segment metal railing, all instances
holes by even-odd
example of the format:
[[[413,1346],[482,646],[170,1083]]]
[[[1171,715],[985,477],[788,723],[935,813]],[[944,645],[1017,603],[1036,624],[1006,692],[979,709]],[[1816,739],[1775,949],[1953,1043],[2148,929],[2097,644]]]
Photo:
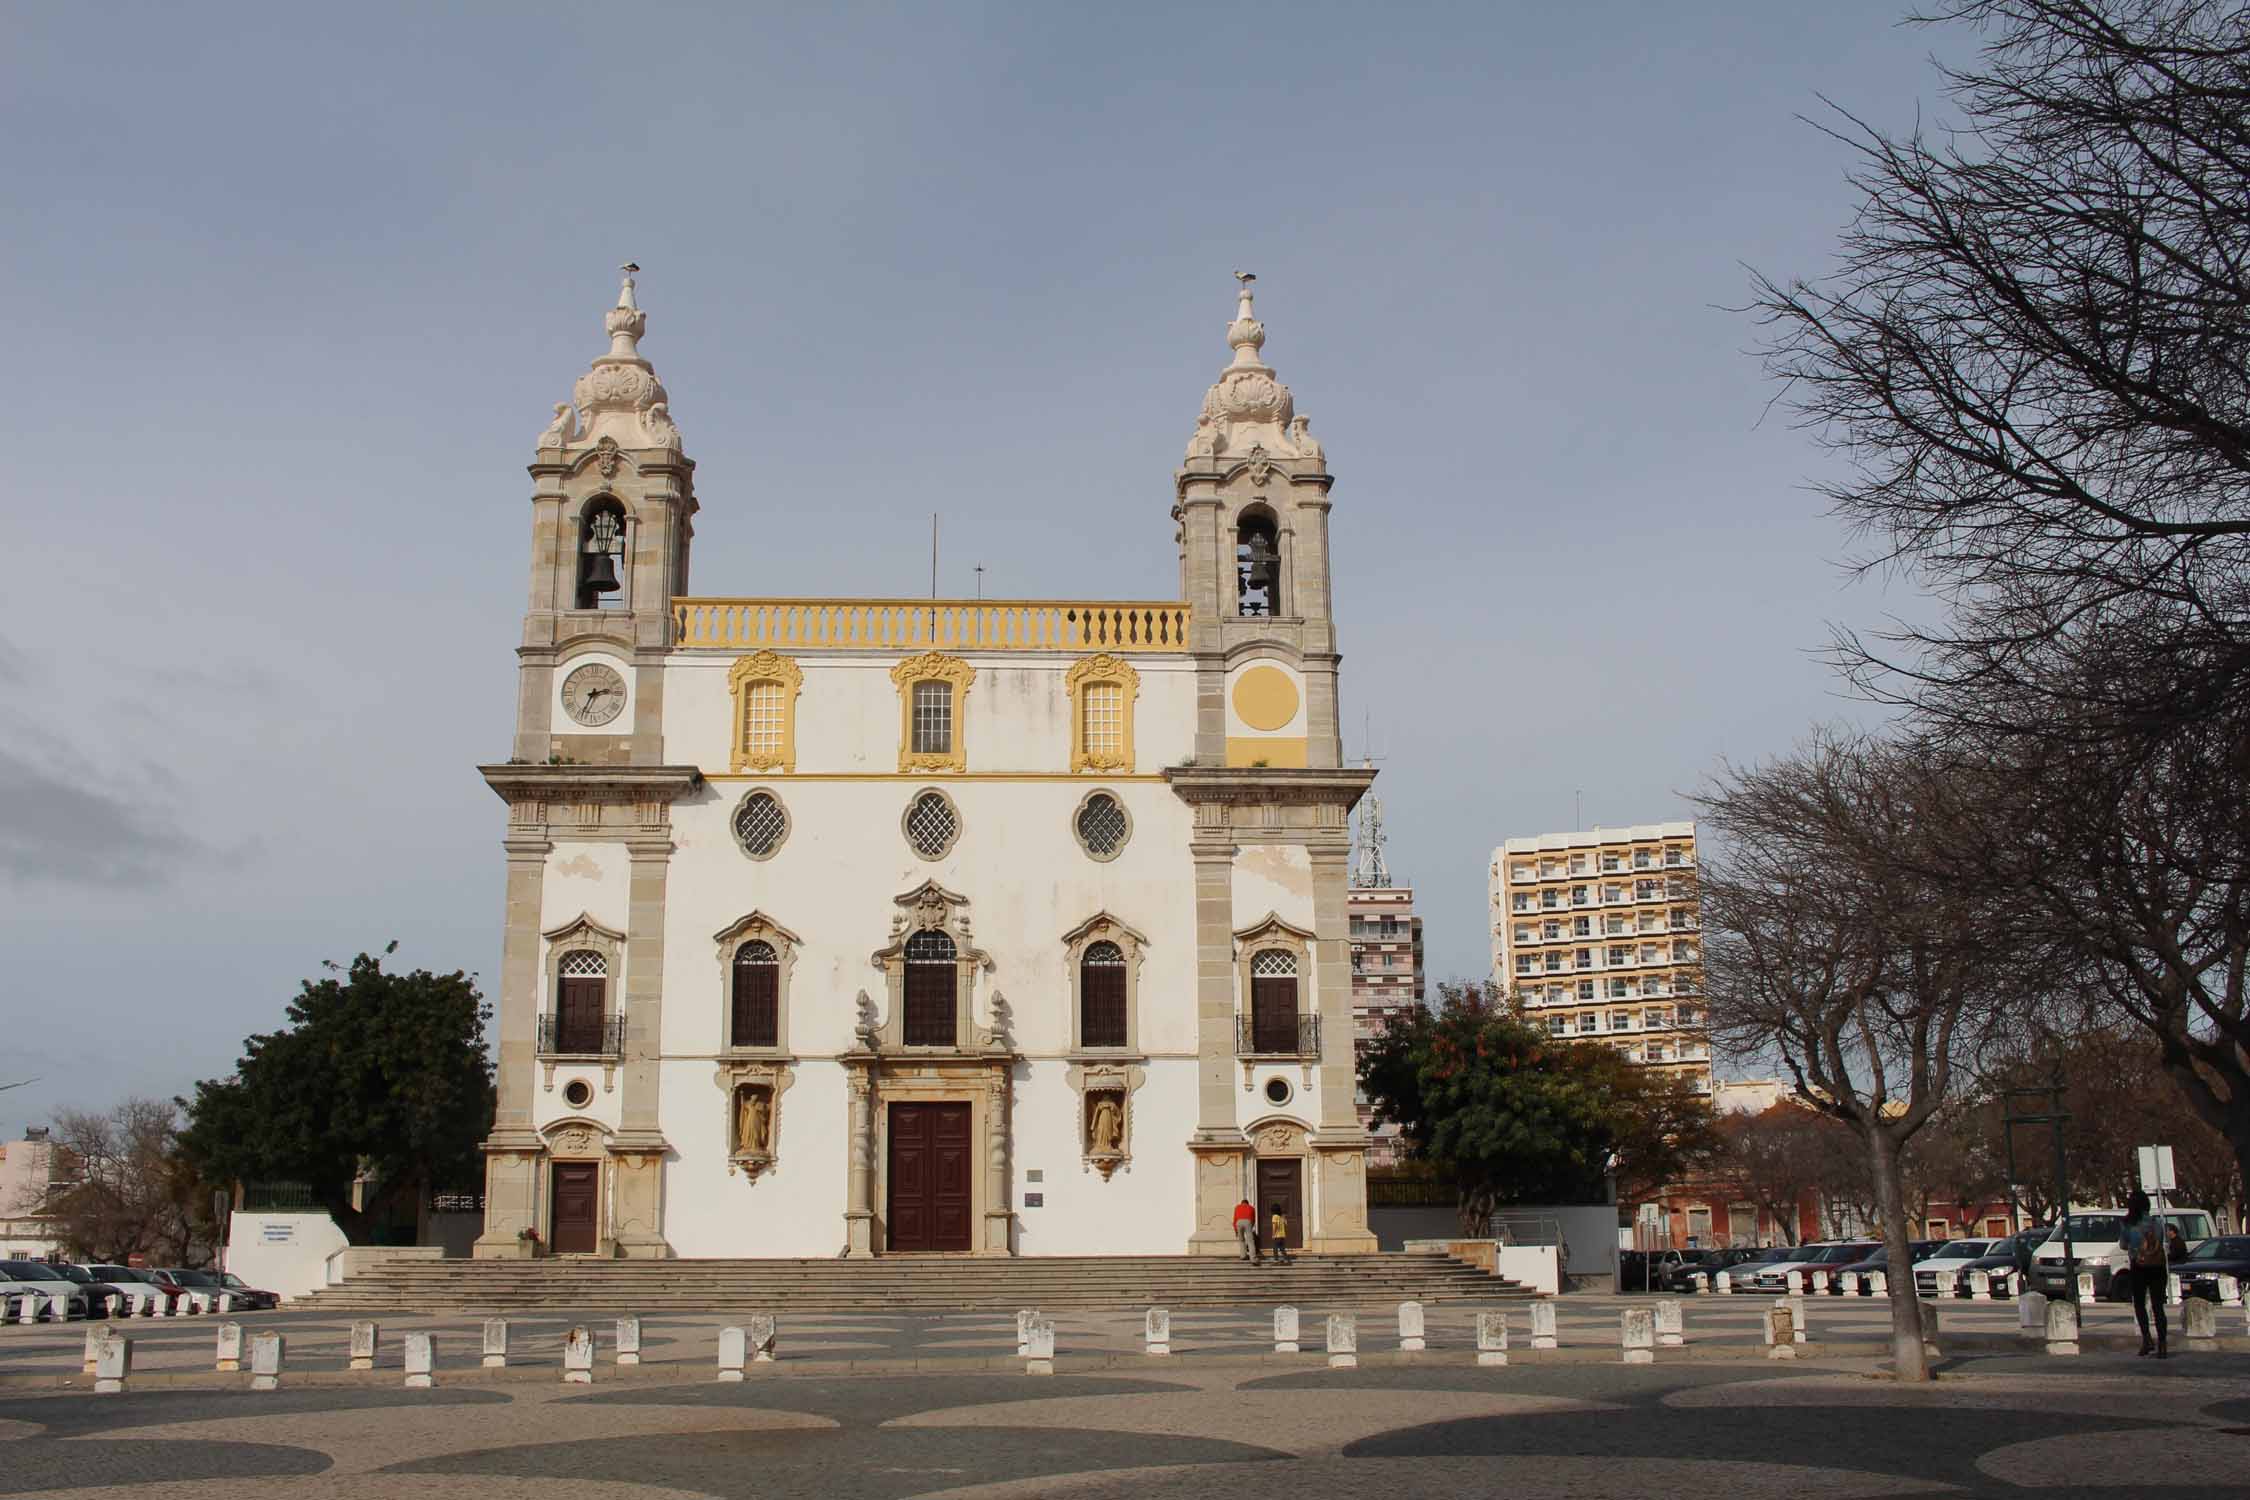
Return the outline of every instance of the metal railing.
[[[1017,651],[1107,650],[1176,653],[1187,650],[1189,606],[1173,601],[899,600],[681,597],[672,601],[676,642],[684,648]]]
[[[565,1024],[554,1014],[542,1014],[537,1019],[537,1054],[543,1056],[573,1056],[614,1057],[623,1054],[624,1021],[621,1016],[605,1016],[596,1024],[579,1023]]]
[[[1257,1025],[1250,1014],[1237,1014],[1237,1057],[1314,1057],[1320,1054],[1320,1017],[1316,1014],[1300,1014],[1294,1017],[1294,1026],[1272,1024]]]

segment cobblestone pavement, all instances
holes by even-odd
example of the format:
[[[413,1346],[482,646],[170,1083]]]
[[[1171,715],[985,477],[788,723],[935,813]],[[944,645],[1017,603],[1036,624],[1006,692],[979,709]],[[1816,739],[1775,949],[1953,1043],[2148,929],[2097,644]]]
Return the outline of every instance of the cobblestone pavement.
[[[1862,1360],[1776,1366],[1759,1358],[1654,1364],[1570,1363],[1477,1368],[1459,1351],[1433,1352],[1412,1363],[1330,1371],[1318,1361],[1148,1360],[1132,1374],[974,1372],[853,1377],[756,1373],[741,1385],[671,1376],[624,1381],[605,1363],[591,1388],[544,1378],[488,1384],[476,1370],[444,1372],[437,1390],[402,1390],[395,1372],[258,1394],[237,1389],[0,1394],[0,1495],[195,1497],[199,1498],[473,1496],[478,1500],[665,1500],[690,1496],[1126,1500],[1269,1495],[1297,1500],[1452,1500],[1500,1492],[1626,1500],[1673,1494],[1784,1500],[2038,1492],[2042,1500],[2148,1492],[2239,1500],[2250,1440],[2250,1355],[2200,1354],[2162,1363],[2096,1353],[2071,1361],[2003,1354],[1952,1360],[1935,1387],[1900,1387]]]

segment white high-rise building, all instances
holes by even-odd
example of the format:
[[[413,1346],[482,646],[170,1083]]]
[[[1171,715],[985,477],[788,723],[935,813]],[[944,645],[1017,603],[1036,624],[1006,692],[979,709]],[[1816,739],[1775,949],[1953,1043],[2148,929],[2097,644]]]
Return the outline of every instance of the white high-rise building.
[[[1677,1071],[1705,1093],[1711,1088],[1710,1054],[1701,991],[1695,824],[1682,821],[1508,839],[1494,851],[1490,869],[1493,979],[1515,996],[1526,1018],[1554,1035],[1608,1042],[1636,1062]]]

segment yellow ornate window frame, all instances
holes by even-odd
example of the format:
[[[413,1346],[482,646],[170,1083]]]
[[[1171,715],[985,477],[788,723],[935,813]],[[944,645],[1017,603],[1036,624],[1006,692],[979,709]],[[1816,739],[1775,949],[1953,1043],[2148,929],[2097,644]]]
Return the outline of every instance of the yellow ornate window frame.
[[[975,668],[960,658],[932,650],[898,663],[889,674],[898,689],[901,713],[898,769],[903,773],[931,771],[965,771],[965,697],[975,677]],[[951,748],[945,752],[914,752],[913,747],[913,686],[928,680],[951,684]]]
[[[1133,771],[1134,763],[1134,712],[1140,680],[1139,673],[1129,663],[1104,653],[1080,659],[1065,676],[1070,702],[1071,742],[1070,769],[1075,772]],[[1113,752],[1094,752],[1086,746],[1086,689],[1093,684],[1114,684],[1120,687],[1120,732],[1118,748]]]
[[[728,674],[733,705],[730,768],[734,773],[747,770],[793,772],[795,765],[794,735],[796,702],[803,680],[802,671],[792,659],[767,649],[738,659]],[[769,751],[754,750],[750,741],[750,727],[747,720],[751,687],[763,683],[776,683],[782,688],[781,731],[778,746]]]

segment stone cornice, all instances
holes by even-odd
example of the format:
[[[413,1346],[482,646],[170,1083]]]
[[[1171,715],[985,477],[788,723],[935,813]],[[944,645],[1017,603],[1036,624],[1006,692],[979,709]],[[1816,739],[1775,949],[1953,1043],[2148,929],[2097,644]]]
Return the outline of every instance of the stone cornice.
[[[702,785],[702,771],[693,765],[621,766],[498,763],[479,765],[478,770],[495,793],[508,802],[578,803],[597,802],[673,802]]]
[[[1258,768],[1182,766],[1165,769],[1163,776],[1179,797],[1190,803],[1220,803],[1283,802],[1301,804],[1328,804],[1351,808],[1369,788],[1378,772],[1371,768]]]

